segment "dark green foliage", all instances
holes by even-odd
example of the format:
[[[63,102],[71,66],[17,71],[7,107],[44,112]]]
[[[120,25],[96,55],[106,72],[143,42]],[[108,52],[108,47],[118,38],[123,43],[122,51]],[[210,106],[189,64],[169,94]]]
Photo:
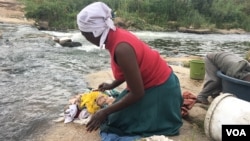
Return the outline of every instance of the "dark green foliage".
[[[132,21],[133,25],[134,25],[140,29],[149,29],[148,24],[162,26],[160,27],[168,28],[172,27],[177,30],[177,26],[181,26],[199,28],[207,28],[211,27],[218,28],[223,28],[227,29],[232,28],[241,28],[250,31],[250,17],[247,15],[250,15],[250,0],[101,0],[106,3],[116,12],[116,16]],[[94,0],[21,0],[25,3],[26,9],[26,17],[34,19],[38,21],[40,20],[44,20],[49,22],[49,26],[56,29],[76,29],[76,15],[82,8],[90,3],[94,2]],[[170,23],[175,23],[174,26],[168,24]]]
[[[86,5],[94,1],[92,0],[22,0],[24,3],[26,7],[25,9],[26,13],[26,17],[29,18],[35,19],[37,21],[47,21],[49,22],[49,26],[53,29],[75,29],[76,27],[76,16],[79,11]]]

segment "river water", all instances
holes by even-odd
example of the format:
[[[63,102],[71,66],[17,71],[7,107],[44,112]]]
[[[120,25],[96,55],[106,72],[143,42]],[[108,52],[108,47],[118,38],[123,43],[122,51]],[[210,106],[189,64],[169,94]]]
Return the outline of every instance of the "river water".
[[[51,124],[52,120],[56,118],[63,112],[63,108],[66,104],[69,98],[76,94],[84,92],[87,88],[86,80],[84,80],[84,75],[109,68],[109,58],[108,54],[104,49],[100,49],[90,44],[82,37],[78,31],[64,32],[40,31],[33,27],[28,25],[16,25],[0,23],[0,33],[3,35],[0,38],[0,111],[0,141],[7,141],[33,140],[35,136]],[[204,56],[206,53],[216,51],[232,51],[240,56],[244,56],[245,52],[250,49],[250,34],[239,35],[237,34],[224,35],[216,34],[202,35],[172,32],[150,32],[144,31],[142,32],[132,32],[140,38],[152,46],[152,48],[157,50],[163,55],[170,57],[180,57],[190,55]],[[81,42],[82,46],[73,48],[63,47],[53,41],[51,36],[62,37],[69,37],[74,41]]]

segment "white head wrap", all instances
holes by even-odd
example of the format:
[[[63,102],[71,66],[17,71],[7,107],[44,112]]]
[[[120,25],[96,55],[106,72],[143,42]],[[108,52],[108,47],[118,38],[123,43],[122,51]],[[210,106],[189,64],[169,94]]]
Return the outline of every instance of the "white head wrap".
[[[83,32],[92,32],[95,38],[101,35],[100,42],[100,47],[102,47],[107,37],[109,30],[111,29],[115,31],[116,29],[112,20],[111,9],[105,4],[101,2],[95,2],[87,6],[80,11],[77,16],[77,22],[79,30],[80,30]]]

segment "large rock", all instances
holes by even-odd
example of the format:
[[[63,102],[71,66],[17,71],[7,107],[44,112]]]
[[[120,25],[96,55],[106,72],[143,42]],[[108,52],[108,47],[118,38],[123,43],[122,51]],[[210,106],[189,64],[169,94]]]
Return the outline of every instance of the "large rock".
[[[203,34],[210,34],[213,32],[209,29],[193,29],[182,27],[181,26],[178,30],[179,32],[188,33]]]
[[[75,42],[71,40],[73,39],[66,37],[60,38],[60,39],[56,37],[53,37],[53,40],[61,45],[61,46],[66,47],[78,47],[83,45],[79,42]]]
[[[230,30],[224,29],[199,29],[191,28],[181,27],[177,30],[180,32],[187,33],[202,34],[211,34],[215,33],[220,34],[244,34],[247,32],[242,29],[228,29]]]
[[[39,21],[35,23],[35,26],[40,30],[48,30],[49,28],[49,22],[47,21]]]

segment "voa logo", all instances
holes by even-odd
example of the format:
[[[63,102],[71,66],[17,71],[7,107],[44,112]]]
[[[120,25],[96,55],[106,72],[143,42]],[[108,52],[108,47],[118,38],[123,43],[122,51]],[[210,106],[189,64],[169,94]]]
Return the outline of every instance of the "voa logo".
[[[226,129],[226,132],[228,136],[246,136],[246,133],[244,129]]]

